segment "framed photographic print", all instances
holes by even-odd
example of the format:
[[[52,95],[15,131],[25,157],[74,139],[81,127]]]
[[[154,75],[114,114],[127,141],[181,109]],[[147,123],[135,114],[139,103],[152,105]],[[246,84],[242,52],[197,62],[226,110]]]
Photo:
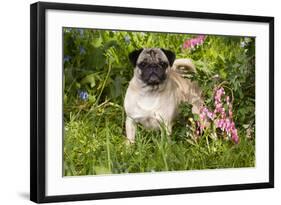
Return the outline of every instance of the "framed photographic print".
[[[116,198],[236,190],[266,188],[274,188],[274,17],[268,17],[135,8],[39,2],[31,5],[31,110],[30,197],[33,202],[49,202]]]

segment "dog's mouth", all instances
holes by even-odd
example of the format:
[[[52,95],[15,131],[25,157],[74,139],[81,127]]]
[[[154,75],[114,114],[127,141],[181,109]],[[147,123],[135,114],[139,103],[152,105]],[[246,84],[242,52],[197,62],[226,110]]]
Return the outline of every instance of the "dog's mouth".
[[[153,74],[150,74],[148,79],[147,82],[148,85],[157,85],[161,83],[162,81],[160,77],[155,73],[151,73]]]

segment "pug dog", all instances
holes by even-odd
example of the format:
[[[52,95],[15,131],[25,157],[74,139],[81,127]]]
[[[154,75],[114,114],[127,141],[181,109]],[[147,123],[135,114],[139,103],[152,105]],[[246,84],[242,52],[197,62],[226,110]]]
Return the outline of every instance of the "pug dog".
[[[203,100],[201,96],[201,91],[198,85],[190,80],[183,78],[180,71],[184,69],[195,71],[195,68],[190,59],[179,59],[175,60],[175,54],[171,51],[160,48],[143,48],[132,52],[129,54],[129,58],[134,67],[134,74],[127,89],[124,101],[124,106],[126,114],[126,134],[128,141],[134,144],[136,132],[136,123],[142,124],[145,128],[152,129],[158,129],[164,126],[166,131],[170,135],[172,131],[173,122],[178,114],[178,107],[180,103],[187,102],[191,104],[193,113],[199,114],[201,106],[203,105]]]

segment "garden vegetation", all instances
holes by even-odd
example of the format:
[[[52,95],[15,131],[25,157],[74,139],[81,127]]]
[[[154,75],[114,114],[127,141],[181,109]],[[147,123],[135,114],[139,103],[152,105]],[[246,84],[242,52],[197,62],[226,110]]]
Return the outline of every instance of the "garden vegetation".
[[[167,171],[249,167],[255,166],[255,39],[248,37],[162,33],[118,31],[87,29],[63,28],[63,39],[64,55],[63,59],[64,75],[63,84],[64,94],[63,98],[64,114],[64,150],[63,157],[64,165],[63,172],[65,176],[129,173]],[[190,105],[182,104],[179,109],[181,113],[174,126],[172,135],[168,136],[164,131],[153,131],[145,129],[138,124],[136,140],[134,144],[128,145],[125,134],[125,115],[123,105],[124,96],[130,79],[133,75],[133,67],[128,60],[128,54],[134,50],[143,47],[158,47],[173,50],[178,58],[190,58],[196,66],[196,74],[184,73],[184,77],[197,81],[203,91],[205,105],[199,116],[192,115]]]

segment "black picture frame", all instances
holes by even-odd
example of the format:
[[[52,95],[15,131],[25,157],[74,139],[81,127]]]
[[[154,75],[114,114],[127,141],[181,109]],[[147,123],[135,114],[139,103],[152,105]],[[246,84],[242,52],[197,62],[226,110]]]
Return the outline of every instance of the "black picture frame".
[[[39,2],[30,5],[30,200],[39,203],[84,200],[102,199],[146,196],[208,192],[252,189],[269,188],[274,188],[274,18],[261,16],[235,15],[213,13],[191,12],[184,11],[162,10],[138,8],[113,7],[107,6],[55,3]],[[45,28],[46,22],[46,9],[60,10],[111,13],[145,15],[187,18],[238,21],[257,22],[261,22],[269,24],[269,103],[269,163],[269,181],[260,183],[238,184],[196,187],[146,190],[99,193],[47,196],[45,191],[46,185],[46,167],[45,163],[46,153],[46,129],[45,125],[46,107],[46,85],[45,76],[46,72],[45,45],[46,32]]]

